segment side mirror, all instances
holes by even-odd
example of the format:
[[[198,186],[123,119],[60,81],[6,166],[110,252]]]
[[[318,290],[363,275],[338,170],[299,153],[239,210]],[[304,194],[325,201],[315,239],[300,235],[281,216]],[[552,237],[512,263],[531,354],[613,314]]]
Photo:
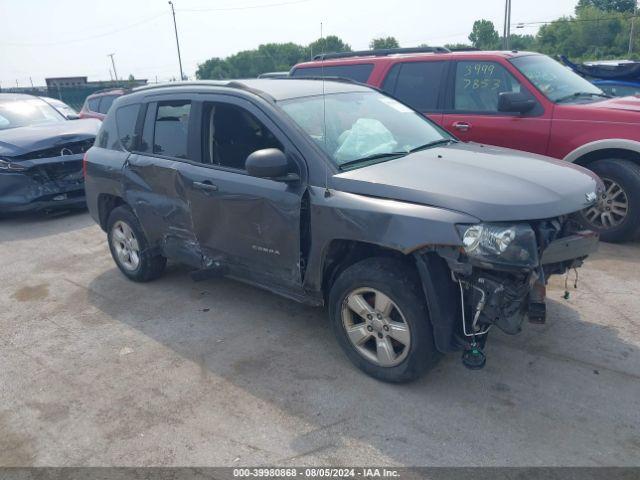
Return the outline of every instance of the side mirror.
[[[255,151],[248,156],[245,163],[245,169],[249,175],[257,177],[283,181],[290,181],[297,180],[298,176],[290,173],[290,165],[285,155],[281,150],[274,148],[269,148]]]
[[[512,112],[524,114],[534,109],[536,105],[536,101],[529,96],[519,92],[503,92],[499,94],[498,107],[498,111],[503,112]]]

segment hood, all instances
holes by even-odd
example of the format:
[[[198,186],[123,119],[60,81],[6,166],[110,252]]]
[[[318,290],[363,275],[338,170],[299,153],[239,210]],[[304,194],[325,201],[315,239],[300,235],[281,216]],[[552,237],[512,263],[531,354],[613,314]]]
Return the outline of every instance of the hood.
[[[335,188],[353,193],[386,198],[432,206],[469,214],[483,221],[514,221],[550,218],[578,211],[593,203],[592,194],[602,187],[598,178],[586,169],[558,160],[508,149],[472,144],[459,143],[417,152],[397,159],[338,174],[333,177]]]
[[[592,108],[600,109],[619,110],[635,112],[640,112],[640,97],[636,96],[629,96],[625,97],[616,97],[599,102],[596,102],[588,105]]]
[[[0,130],[0,157],[13,157],[23,155],[35,151],[42,150],[95,138],[102,122],[94,119],[73,120],[47,125],[22,127]]]
[[[615,123],[624,124],[633,124],[634,129],[640,121],[640,96],[628,96],[626,97],[616,97],[589,103],[561,104],[556,104],[554,111],[554,120],[576,120],[583,121]]]

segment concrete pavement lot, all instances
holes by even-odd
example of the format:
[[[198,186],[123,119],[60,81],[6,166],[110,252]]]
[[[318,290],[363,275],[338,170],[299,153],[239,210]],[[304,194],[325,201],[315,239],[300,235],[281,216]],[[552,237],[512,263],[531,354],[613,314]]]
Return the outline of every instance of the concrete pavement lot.
[[[55,218],[32,216],[0,221],[0,466],[191,465],[205,466],[274,465],[640,465],[640,245],[601,245],[601,250],[580,272],[579,290],[563,301],[563,279],[555,278],[549,292],[549,319],[544,326],[526,324],[522,335],[511,337],[494,330],[489,341],[487,367],[478,373],[464,369],[457,354],[446,357],[429,375],[410,385],[387,385],[367,377],[350,364],[335,342],[323,310],[305,307],[252,287],[224,279],[193,283],[182,266],[170,265],[164,278],[148,284],[133,284],[119,273],[109,254],[104,234],[84,212]]]

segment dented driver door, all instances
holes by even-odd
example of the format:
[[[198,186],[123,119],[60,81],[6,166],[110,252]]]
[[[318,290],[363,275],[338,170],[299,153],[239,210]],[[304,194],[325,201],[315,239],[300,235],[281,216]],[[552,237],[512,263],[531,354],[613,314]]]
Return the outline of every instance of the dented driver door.
[[[270,287],[296,288],[301,285],[300,264],[300,213],[303,182],[289,183],[249,176],[244,169],[245,158],[256,150],[275,147],[282,149],[288,156],[293,154],[294,148],[271,120],[259,109],[245,99],[224,95],[206,95],[200,109],[202,117],[200,124],[202,141],[201,163],[198,167],[192,165],[183,172],[190,177],[188,194],[194,231],[208,262],[219,262],[228,267],[231,275]]]

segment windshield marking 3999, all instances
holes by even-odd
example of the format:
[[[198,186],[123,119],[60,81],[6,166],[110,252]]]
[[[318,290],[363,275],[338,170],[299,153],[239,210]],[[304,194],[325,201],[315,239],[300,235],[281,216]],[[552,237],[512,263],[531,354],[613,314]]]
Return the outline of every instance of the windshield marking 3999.
[[[292,99],[282,102],[281,107],[318,145],[340,169],[344,169],[358,167],[403,156],[416,149],[426,148],[430,145],[455,140],[449,134],[432,123],[423,116],[398,101],[377,92],[351,92]]]

